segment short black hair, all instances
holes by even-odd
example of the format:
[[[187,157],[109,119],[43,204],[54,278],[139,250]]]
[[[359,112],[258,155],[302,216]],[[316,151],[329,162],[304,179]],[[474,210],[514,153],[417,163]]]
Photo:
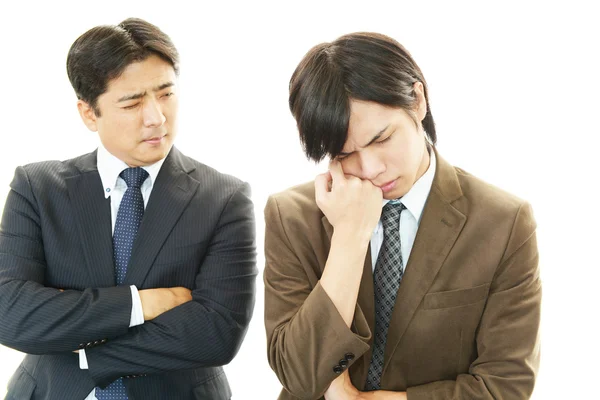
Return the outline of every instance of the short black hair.
[[[67,74],[78,98],[88,103],[93,109],[96,115],[100,117],[100,111],[97,106],[97,98],[106,91],[110,80],[118,78],[127,66],[135,62],[143,61],[152,55],[156,55],[172,65],[176,74],[179,74],[179,53],[170,38],[156,26],[144,20],[137,18],[129,18],[116,25],[104,25],[95,27],[82,34],[72,45],[67,56]]]
[[[414,90],[414,83],[423,82],[427,111],[422,125],[431,143],[435,145],[437,139],[433,117],[430,109],[426,82],[420,69],[406,49],[394,39],[379,33],[359,32],[345,35],[332,42],[322,43],[315,46],[304,56],[291,77],[289,87],[289,107],[297,123],[301,142],[307,157],[317,162],[322,160],[325,156],[336,157],[342,150],[347,138],[350,115],[350,99],[371,101],[384,105],[405,109],[415,120],[416,94]]]

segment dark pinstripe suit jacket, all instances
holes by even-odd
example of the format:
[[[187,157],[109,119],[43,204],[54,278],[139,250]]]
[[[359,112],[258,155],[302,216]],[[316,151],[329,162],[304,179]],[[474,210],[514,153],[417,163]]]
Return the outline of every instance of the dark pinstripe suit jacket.
[[[158,174],[134,246],[124,286],[115,286],[111,228],[110,199],[105,199],[94,152],[65,162],[49,161],[17,168],[6,203],[0,229],[0,344],[28,353],[9,382],[7,399],[84,399],[95,386],[103,387],[122,376],[130,399],[229,399],[231,394],[222,366],[234,357],[246,332],[254,307],[256,268],[255,225],[249,185],[186,157],[173,147]],[[192,289],[193,300],[137,327],[128,328],[131,309],[131,283],[140,289],[181,286]],[[75,349],[85,347],[90,370],[80,370]]]

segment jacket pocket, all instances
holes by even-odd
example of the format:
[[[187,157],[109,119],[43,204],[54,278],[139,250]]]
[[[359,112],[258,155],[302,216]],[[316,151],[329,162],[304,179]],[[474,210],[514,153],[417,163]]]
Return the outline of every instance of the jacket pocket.
[[[436,292],[425,295],[423,303],[423,309],[435,309],[457,307],[473,304],[485,299],[487,296],[489,291],[490,283],[480,285],[471,288],[448,291]]]
[[[229,400],[232,396],[231,390],[228,383],[225,373],[221,369],[220,373],[193,388],[193,398],[196,400]]]
[[[32,376],[22,367],[20,365],[11,378],[8,383],[7,390],[7,399],[12,399],[12,398],[21,400],[30,399],[32,398],[34,391],[36,387],[36,383]]]

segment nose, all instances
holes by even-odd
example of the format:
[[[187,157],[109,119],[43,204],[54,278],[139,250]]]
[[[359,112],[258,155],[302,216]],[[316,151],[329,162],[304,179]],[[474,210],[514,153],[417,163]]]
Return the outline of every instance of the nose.
[[[144,104],[143,115],[144,125],[147,127],[159,127],[163,125],[166,120],[166,118],[163,113],[160,105],[156,99],[151,98]]]
[[[385,164],[381,156],[374,151],[371,151],[371,149],[365,149],[360,152],[360,163],[362,175],[363,179],[367,179],[373,181],[382,173],[386,170]]]

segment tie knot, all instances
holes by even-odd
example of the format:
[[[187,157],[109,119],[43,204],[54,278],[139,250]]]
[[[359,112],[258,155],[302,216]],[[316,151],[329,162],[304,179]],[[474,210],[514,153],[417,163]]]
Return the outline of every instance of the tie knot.
[[[139,188],[145,180],[149,175],[147,171],[140,167],[134,168],[127,168],[121,172],[120,176],[126,183],[128,188]]]
[[[385,233],[390,229],[398,229],[400,221],[400,215],[402,211],[407,208],[400,202],[392,202],[390,201],[384,206],[382,214],[382,223]]]

